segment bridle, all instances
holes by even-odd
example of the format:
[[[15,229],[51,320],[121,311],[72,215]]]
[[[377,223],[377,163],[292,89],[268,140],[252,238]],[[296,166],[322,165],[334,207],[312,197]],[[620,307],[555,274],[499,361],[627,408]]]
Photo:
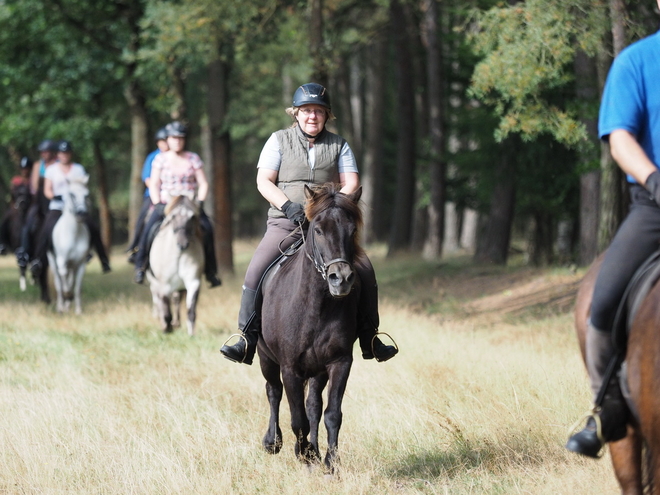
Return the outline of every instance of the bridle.
[[[317,271],[322,276],[323,280],[327,280],[327,273],[331,265],[338,263],[347,263],[352,269],[352,264],[344,258],[335,258],[327,262],[325,262],[314,240],[313,229],[310,237],[309,235],[312,249],[312,255],[309,254],[308,250],[304,250],[307,257],[314,265]],[[307,241],[304,234],[304,231],[300,225],[297,227],[300,228],[302,241],[301,245],[305,245]]]

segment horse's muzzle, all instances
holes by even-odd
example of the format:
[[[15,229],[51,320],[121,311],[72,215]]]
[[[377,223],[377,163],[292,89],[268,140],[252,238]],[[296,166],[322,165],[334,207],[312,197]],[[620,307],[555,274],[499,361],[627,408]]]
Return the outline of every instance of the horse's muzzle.
[[[355,273],[351,265],[345,262],[340,262],[332,264],[328,269],[326,276],[329,290],[332,297],[339,298],[345,297],[350,293],[355,281]]]

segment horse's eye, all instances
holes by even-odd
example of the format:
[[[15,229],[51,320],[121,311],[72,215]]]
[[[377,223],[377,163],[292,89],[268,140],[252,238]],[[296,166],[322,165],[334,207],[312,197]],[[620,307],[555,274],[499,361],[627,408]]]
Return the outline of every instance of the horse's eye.
[[[317,227],[315,227],[314,231],[316,235],[323,236],[323,233],[321,229]]]

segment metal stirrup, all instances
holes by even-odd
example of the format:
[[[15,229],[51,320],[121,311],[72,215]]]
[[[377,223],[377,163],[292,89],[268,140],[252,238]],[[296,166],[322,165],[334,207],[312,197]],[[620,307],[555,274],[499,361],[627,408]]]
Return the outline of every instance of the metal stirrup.
[[[397,344],[393,338],[388,334],[384,332],[379,332],[377,331],[375,335],[372,337],[371,342],[371,350],[372,354],[376,360],[378,362],[382,362],[381,361],[376,355],[374,348],[374,342],[378,335],[383,335],[388,337],[392,342],[398,354],[399,349]]]
[[[240,361],[236,361],[236,362],[243,363],[245,360],[247,356],[248,347],[249,345],[246,337],[242,334],[233,334],[224,342],[223,347],[226,346],[229,341],[234,337],[239,337],[239,338],[244,340],[245,342],[245,348],[243,357]],[[224,353],[223,356],[227,357]]]

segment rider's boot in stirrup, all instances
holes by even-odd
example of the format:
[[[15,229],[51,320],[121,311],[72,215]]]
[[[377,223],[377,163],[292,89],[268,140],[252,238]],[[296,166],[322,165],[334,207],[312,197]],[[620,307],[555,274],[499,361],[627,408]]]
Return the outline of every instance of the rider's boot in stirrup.
[[[608,386],[600,407],[595,407],[588,417],[587,422],[584,428],[570,437],[566,445],[567,450],[593,458],[598,458],[605,443],[622,439],[627,435],[627,429],[628,409],[619,384],[619,375],[617,371],[606,386]],[[605,372],[614,353],[614,348],[611,334],[597,329],[588,323],[586,338],[586,355],[587,367],[593,393],[596,398],[603,383]]]
[[[394,357],[399,352],[397,345],[387,345],[382,343],[378,336],[377,326],[373,324],[370,318],[358,316],[358,336],[363,359],[367,360],[375,358],[379,362],[384,362]]]
[[[220,350],[224,357],[232,361],[249,365],[252,364],[258,340],[260,328],[260,322],[255,311],[256,295],[256,291],[248,288],[244,287],[241,299],[241,304],[239,312],[239,327],[242,336],[237,343],[231,346],[224,344]]]
[[[29,256],[28,254],[23,247],[18,247],[15,253],[17,259],[17,263],[19,267],[24,269],[27,268],[29,261]]]

